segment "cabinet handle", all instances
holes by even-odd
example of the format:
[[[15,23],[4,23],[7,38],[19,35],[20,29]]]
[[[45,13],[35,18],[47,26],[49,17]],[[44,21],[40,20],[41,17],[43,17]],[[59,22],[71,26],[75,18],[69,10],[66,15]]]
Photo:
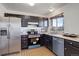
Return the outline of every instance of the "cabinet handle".
[[[67,48],[64,49],[67,50]]]
[[[69,43],[72,44],[72,43],[73,42]]]

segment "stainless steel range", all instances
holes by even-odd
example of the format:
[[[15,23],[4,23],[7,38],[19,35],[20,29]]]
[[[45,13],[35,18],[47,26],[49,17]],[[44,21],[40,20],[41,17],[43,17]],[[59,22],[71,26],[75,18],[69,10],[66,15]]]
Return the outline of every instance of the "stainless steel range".
[[[10,17],[5,17],[5,19],[1,19],[0,17],[0,54],[2,55],[12,53],[17,52],[21,50],[21,44],[20,31],[21,23],[21,19],[20,18]]]

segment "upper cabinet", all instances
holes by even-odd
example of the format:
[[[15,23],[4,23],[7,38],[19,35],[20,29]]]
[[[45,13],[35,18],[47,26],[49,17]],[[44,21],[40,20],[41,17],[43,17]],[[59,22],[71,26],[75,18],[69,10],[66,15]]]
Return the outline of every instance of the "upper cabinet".
[[[39,27],[48,27],[49,25],[48,18],[41,18],[39,21]]]
[[[29,22],[32,23],[38,23],[37,26],[38,27],[43,27],[47,28],[49,25],[48,18],[41,17],[31,16],[24,16],[21,21],[22,28],[23,27],[27,27]]]
[[[27,21],[31,18],[28,16],[23,16],[21,20],[21,27],[27,27],[27,23],[29,23]]]
[[[21,26],[23,27],[27,27],[29,24],[28,23],[39,23],[39,21],[41,18],[40,17],[32,16],[24,16],[21,21]],[[36,25],[39,26],[38,24]]]

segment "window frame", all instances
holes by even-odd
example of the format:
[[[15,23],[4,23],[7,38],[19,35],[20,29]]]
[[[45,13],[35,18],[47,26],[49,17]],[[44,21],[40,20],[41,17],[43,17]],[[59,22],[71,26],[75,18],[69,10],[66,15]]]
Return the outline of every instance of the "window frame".
[[[62,18],[61,17],[63,18],[63,26],[61,28],[63,29],[60,31],[64,31],[64,16],[58,16],[59,17],[55,17],[51,18],[51,24],[52,28],[54,28],[53,25],[53,20],[56,19],[56,28],[58,28],[54,31],[59,31],[60,26],[59,28],[58,25],[58,18]],[[53,31],[53,30],[52,29],[52,31]]]

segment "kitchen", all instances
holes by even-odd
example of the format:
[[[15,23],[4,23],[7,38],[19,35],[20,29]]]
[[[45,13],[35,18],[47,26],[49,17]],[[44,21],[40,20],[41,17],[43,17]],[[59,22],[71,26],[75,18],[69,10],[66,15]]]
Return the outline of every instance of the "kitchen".
[[[78,18],[79,20],[78,14],[79,16],[79,6],[78,8],[79,4],[77,3],[37,3],[33,4],[21,3],[17,4],[19,3],[0,3],[0,9],[1,7],[0,12],[0,55],[3,56],[8,56],[13,55],[18,56],[16,55],[21,56],[79,56],[79,31],[78,24],[79,26],[79,22]]]

